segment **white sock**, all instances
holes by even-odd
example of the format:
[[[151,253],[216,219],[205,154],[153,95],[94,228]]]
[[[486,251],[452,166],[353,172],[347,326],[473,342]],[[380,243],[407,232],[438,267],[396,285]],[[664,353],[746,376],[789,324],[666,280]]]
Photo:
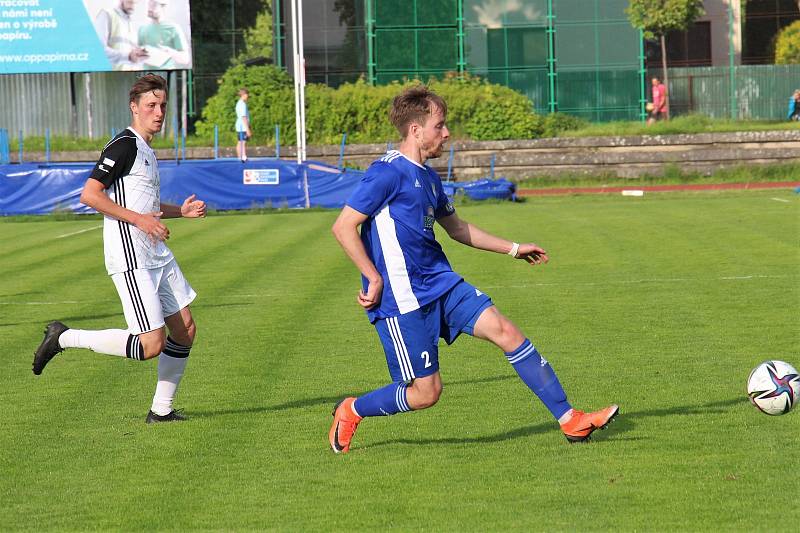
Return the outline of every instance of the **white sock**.
[[[558,419],[559,424],[562,425],[568,422],[572,419],[573,415],[573,409],[569,409],[567,412]]]
[[[126,351],[128,340],[131,335],[128,331],[116,329],[102,330],[88,330],[68,329],[61,334],[59,338],[59,345],[63,348],[82,348],[89,349],[95,352],[115,356],[126,357]]]
[[[162,416],[168,414],[173,410],[172,406],[176,393],[189,357],[172,357],[162,352],[159,356],[158,361],[158,380],[154,397],[151,409],[155,414]]]

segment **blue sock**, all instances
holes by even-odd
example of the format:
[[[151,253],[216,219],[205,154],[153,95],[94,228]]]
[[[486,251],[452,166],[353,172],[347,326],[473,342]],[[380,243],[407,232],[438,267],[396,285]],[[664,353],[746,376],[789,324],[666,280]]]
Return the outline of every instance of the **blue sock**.
[[[557,420],[571,409],[564,391],[555,373],[550,365],[538,352],[529,339],[525,339],[521,346],[512,352],[504,353],[523,381],[538,397]]]
[[[407,403],[407,397],[406,393],[407,385],[403,382],[396,382],[366,394],[356,399],[354,407],[359,416],[363,417],[384,416],[392,415],[401,412],[406,412],[411,410]]]

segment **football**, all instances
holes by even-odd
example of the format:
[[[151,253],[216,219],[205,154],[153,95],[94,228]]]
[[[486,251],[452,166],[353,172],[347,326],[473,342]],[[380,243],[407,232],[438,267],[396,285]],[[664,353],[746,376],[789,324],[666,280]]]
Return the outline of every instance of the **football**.
[[[752,370],[747,380],[747,390],[750,400],[756,408],[769,415],[780,415],[788,413],[800,398],[800,375],[794,367],[785,362],[777,360],[770,360],[762,363]]]

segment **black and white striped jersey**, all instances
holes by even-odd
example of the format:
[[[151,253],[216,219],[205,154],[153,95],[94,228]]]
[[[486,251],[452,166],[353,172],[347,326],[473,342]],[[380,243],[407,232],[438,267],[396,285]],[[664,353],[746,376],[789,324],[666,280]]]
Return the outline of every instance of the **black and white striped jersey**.
[[[89,176],[102,183],[109,198],[117,204],[139,213],[160,212],[160,179],[156,157],[151,147],[131,128],[126,128],[105,146],[97,163]],[[162,240],[153,242],[148,235],[133,225],[105,215],[104,220],[104,245],[105,263],[109,275],[136,269],[149,269],[162,267],[173,259],[173,254]]]

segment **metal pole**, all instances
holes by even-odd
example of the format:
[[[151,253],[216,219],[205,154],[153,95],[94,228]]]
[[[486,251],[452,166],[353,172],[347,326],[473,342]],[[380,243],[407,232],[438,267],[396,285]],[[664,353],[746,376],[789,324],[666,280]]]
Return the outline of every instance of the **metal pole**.
[[[283,67],[282,43],[281,24],[281,0],[275,0],[273,8],[274,17],[273,17],[275,29],[274,28],[275,44],[274,51],[275,55],[274,60],[274,64],[280,68]]]
[[[292,48],[295,107],[296,143],[296,159],[298,164],[302,163],[301,146],[301,140],[302,132],[300,124],[301,120],[300,109],[300,94],[299,89],[300,69],[298,49],[297,14],[297,0],[290,0],[291,4],[292,32]]]
[[[11,163],[6,157],[7,147],[8,143],[7,138],[8,137],[7,130],[3,128],[0,128],[0,165],[5,165]]]
[[[343,161],[347,134],[346,132],[342,134],[339,157],[338,168],[343,171]]]
[[[46,128],[45,135],[45,159],[47,163],[50,163],[50,128]]]
[[[23,131],[20,128],[19,132],[18,155],[18,161],[21,165],[23,163],[24,147],[23,149],[24,143]]]
[[[639,112],[641,121],[646,123],[646,75],[645,62],[644,39],[643,30],[639,30],[639,51],[640,73],[640,107]]]
[[[306,132],[305,88],[306,83],[305,76],[304,38],[303,37],[303,0],[296,0],[298,7],[298,45],[300,61],[300,104],[302,135],[301,139],[302,143],[302,159],[304,162],[307,158],[306,149],[306,143],[307,139]]]
[[[193,117],[195,116],[194,107],[194,83],[193,70],[188,70],[188,116]]]
[[[91,74],[86,72],[85,79],[85,94],[87,114],[88,128],[88,134],[89,138],[93,138],[93,119],[92,110],[91,87]]]
[[[458,57],[458,62],[457,69],[461,77],[466,70],[464,46],[464,39],[465,41],[464,25],[463,0],[458,0],[457,5],[457,19]]]
[[[736,91],[735,58],[735,52],[733,34],[734,15],[733,14],[733,2],[731,1],[728,6],[729,40],[729,74],[730,96],[730,113],[731,119],[736,120],[738,115],[738,105]]]
[[[373,17],[372,6],[373,0],[364,0],[365,4],[366,18],[367,61],[368,77],[368,83],[371,85],[375,85],[377,81],[376,76],[376,65],[374,53],[375,25],[375,21]]]
[[[214,159],[218,159],[219,157],[219,133],[218,126],[216,123],[214,126]]]
[[[172,120],[173,130],[174,157],[176,164],[178,163],[178,130],[177,117],[173,115],[173,122]]]
[[[187,85],[188,87],[187,78],[188,70],[183,70],[181,77],[181,127],[184,133],[184,137],[187,129],[188,124],[187,119]]]
[[[280,127],[277,123],[275,126],[275,158],[278,159],[280,158]]]
[[[555,58],[555,51],[554,36],[555,32],[554,23],[553,0],[548,0],[547,9],[547,17],[548,25],[546,30],[548,37],[548,54],[547,61],[548,65],[549,97],[549,103],[548,105],[550,113],[555,113],[557,109],[556,83]]]
[[[454,145],[451,144],[450,151],[448,159],[448,164],[447,179],[448,183],[451,180],[452,176],[452,169],[454,157]]]
[[[307,169],[306,165],[302,165],[303,169],[303,179],[305,199],[305,208],[310,208],[310,191],[307,173]]]

